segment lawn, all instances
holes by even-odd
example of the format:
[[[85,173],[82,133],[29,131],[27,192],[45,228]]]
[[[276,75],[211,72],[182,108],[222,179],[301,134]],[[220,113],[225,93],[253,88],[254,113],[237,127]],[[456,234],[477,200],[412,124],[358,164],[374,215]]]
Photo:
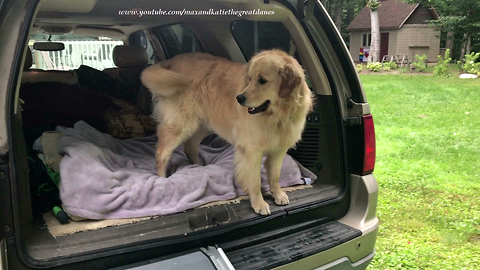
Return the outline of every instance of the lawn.
[[[381,223],[376,247],[377,254],[369,269],[480,269],[480,79],[468,80],[430,76],[388,75],[360,75],[374,117],[377,142],[377,161],[374,174],[379,184],[379,199],[377,214]]]

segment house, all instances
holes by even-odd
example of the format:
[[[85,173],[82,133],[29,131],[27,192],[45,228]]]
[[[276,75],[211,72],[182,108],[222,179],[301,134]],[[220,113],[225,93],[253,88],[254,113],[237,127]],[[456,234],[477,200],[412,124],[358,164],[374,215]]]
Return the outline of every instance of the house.
[[[437,28],[428,25],[427,20],[436,20],[439,16],[433,7],[428,7],[417,4],[409,4],[395,0],[380,0],[380,6],[378,10],[381,37],[380,44],[380,60],[386,55],[406,55],[410,61],[415,59],[415,55],[421,55],[426,54],[428,57],[428,62],[437,62],[440,51],[440,45],[439,32],[434,30]],[[366,57],[362,57],[364,52],[367,54],[369,50],[371,41],[371,24],[370,7],[364,7],[361,12],[357,15],[347,28],[350,33],[350,53],[354,61],[367,61]]]

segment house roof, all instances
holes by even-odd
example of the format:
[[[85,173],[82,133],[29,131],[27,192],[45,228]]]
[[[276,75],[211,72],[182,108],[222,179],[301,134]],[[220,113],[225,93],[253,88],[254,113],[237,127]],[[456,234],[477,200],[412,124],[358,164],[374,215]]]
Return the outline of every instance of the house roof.
[[[417,8],[420,4],[409,4],[395,0],[380,0],[380,6],[378,10],[379,20],[379,24],[380,28],[387,29],[391,29],[400,28],[404,23],[411,15]],[[347,28],[347,31],[364,30],[370,30],[371,28],[370,7],[365,6],[361,11],[354,19]]]

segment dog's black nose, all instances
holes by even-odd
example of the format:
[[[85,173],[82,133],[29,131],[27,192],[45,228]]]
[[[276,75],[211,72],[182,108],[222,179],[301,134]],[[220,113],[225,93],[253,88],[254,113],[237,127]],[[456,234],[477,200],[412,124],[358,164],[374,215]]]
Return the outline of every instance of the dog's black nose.
[[[240,94],[236,96],[237,102],[242,105],[244,104],[246,100],[246,96],[244,94]]]

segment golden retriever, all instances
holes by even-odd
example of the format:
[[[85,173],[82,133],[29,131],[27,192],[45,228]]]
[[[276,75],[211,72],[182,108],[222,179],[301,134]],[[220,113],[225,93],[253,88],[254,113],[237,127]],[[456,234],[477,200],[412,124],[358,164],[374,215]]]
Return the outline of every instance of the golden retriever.
[[[185,153],[192,163],[201,164],[198,154],[200,141],[212,130],[234,146],[235,151],[234,158],[236,179],[245,192],[249,195],[252,208],[261,215],[270,215],[270,207],[263,199],[261,191],[261,178],[260,174],[262,157],[266,154],[266,166],[270,190],[277,205],[287,205],[289,201],[288,196],[279,186],[279,177],[283,159],[288,149],[293,147],[301,138],[307,115],[312,109],[312,94],[306,83],[303,69],[294,58],[279,50],[267,50],[257,54],[246,64],[235,63],[226,59],[203,53],[182,54],[145,69],[141,75],[142,82],[153,93],[154,115],[159,124],[157,129],[158,141],[156,153],[157,170],[158,176],[166,177],[166,167],[174,150],[183,142]]]

